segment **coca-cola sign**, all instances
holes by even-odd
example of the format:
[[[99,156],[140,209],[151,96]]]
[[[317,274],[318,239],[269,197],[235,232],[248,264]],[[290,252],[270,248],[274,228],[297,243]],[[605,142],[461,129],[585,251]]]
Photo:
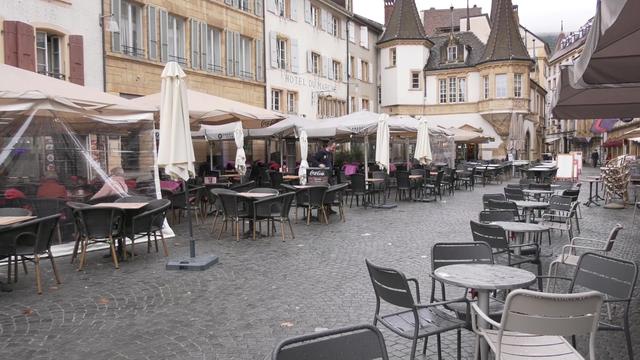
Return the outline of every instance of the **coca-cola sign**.
[[[331,170],[322,168],[311,168],[307,170],[307,185],[328,185],[331,174]]]

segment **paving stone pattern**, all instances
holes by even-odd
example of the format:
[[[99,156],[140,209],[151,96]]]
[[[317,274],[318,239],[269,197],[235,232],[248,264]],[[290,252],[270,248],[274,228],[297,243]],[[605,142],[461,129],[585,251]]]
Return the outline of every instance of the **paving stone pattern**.
[[[261,360],[267,358],[277,342],[285,338],[328,328],[372,322],[375,300],[364,262],[365,257],[377,264],[396,268],[420,280],[423,300],[429,297],[430,249],[434,243],[442,241],[470,241],[469,219],[476,219],[482,205],[482,193],[502,192],[503,185],[478,186],[474,191],[459,191],[437,203],[402,203],[394,210],[346,209],[347,223],[340,223],[334,214],[330,226],[315,223],[307,227],[302,221],[294,226],[297,238],[283,242],[277,237],[236,242],[228,233],[218,242],[210,232],[210,220],[204,225],[197,225],[198,253],[219,255],[221,263],[204,272],[165,271],[165,257],[155,253],[145,254],[143,246],[137,247],[141,254],[135,260],[122,263],[120,270],[115,270],[103,251],[90,253],[86,270],[77,273],[67,257],[58,259],[64,284],[55,286],[49,264],[43,264],[44,295],[36,295],[32,267],[26,276],[20,269],[20,278],[11,293],[0,293],[0,344],[2,359],[220,359]],[[632,208],[617,211],[582,207],[582,236],[605,237],[616,221],[626,226],[614,248],[615,256],[637,261],[640,245],[632,229]],[[602,332],[597,337],[598,359],[627,359],[622,333]],[[410,342],[382,329],[391,359],[409,359]],[[183,235],[169,240],[172,259],[188,254],[188,240]],[[443,359],[456,359],[455,332],[443,335]],[[640,333],[640,309],[637,298],[632,303],[632,337],[637,340]],[[463,358],[472,359],[474,335],[463,330]],[[567,243],[567,235],[555,232],[552,249],[557,254],[561,246]],[[426,359],[437,359],[435,339],[430,339]],[[184,223],[174,227],[178,234],[188,234]],[[577,346],[584,352],[587,344],[580,338]],[[618,320],[621,312],[614,308],[614,315]],[[640,346],[635,345],[636,353],[640,354]],[[549,251],[545,238],[544,251]]]

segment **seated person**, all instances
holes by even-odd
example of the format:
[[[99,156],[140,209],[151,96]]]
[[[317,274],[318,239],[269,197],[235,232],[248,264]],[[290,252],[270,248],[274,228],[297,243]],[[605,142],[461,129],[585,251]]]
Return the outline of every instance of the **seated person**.
[[[45,175],[45,179],[40,185],[37,190],[37,197],[42,198],[52,198],[67,199],[67,191],[65,187],[58,182],[58,177],[56,173],[52,171],[48,171]]]
[[[111,169],[109,179],[107,179],[102,187],[90,200],[112,196],[118,196],[122,197],[128,193],[128,187],[125,180],[124,175],[124,171],[120,166],[115,168]]]

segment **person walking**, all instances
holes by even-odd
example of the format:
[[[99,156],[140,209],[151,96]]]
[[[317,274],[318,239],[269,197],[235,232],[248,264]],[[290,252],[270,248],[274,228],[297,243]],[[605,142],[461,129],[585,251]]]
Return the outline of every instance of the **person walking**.
[[[596,168],[598,163],[599,158],[599,154],[598,154],[597,150],[594,150],[591,155],[593,167]]]

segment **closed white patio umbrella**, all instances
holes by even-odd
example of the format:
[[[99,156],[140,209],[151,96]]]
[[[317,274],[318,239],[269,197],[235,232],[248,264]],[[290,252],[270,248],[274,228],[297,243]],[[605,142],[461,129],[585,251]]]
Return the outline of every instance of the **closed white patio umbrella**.
[[[161,105],[160,114],[160,139],[158,155],[158,165],[165,168],[165,173],[175,179],[188,180],[195,172],[194,164],[195,159],[189,122],[188,105],[185,82],[186,75],[177,63],[171,62],[166,65],[162,75]]]
[[[420,165],[427,165],[433,161],[429,135],[429,129],[426,120],[422,119],[418,121],[418,128],[416,146],[414,158],[419,161]]]
[[[237,172],[241,175],[245,175],[246,171],[246,155],[244,149],[244,135],[241,123],[237,123],[234,132],[234,138],[237,149],[235,161],[235,168]]]
[[[188,189],[186,181],[195,173],[194,163],[195,159],[189,121],[188,103],[185,80],[187,76],[176,62],[168,62],[162,74],[160,117],[160,138],[158,158],[158,166],[165,167],[165,173],[175,179],[182,179],[186,197],[188,197]],[[193,237],[193,231],[189,201],[186,201],[190,240],[190,260],[173,260],[168,262],[167,269],[176,270],[203,270],[217,262],[217,256],[195,257],[195,241]]]
[[[381,167],[389,174],[389,170],[390,132],[388,122],[388,115],[382,114],[379,119],[377,128],[376,139],[376,151],[375,160],[377,164]]]
[[[299,182],[302,185],[306,185],[307,181],[307,170],[309,166],[307,159],[308,155],[308,141],[307,134],[305,130],[301,130],[299,139],[300,147],[301,160],[298,174],[300,178]]]

